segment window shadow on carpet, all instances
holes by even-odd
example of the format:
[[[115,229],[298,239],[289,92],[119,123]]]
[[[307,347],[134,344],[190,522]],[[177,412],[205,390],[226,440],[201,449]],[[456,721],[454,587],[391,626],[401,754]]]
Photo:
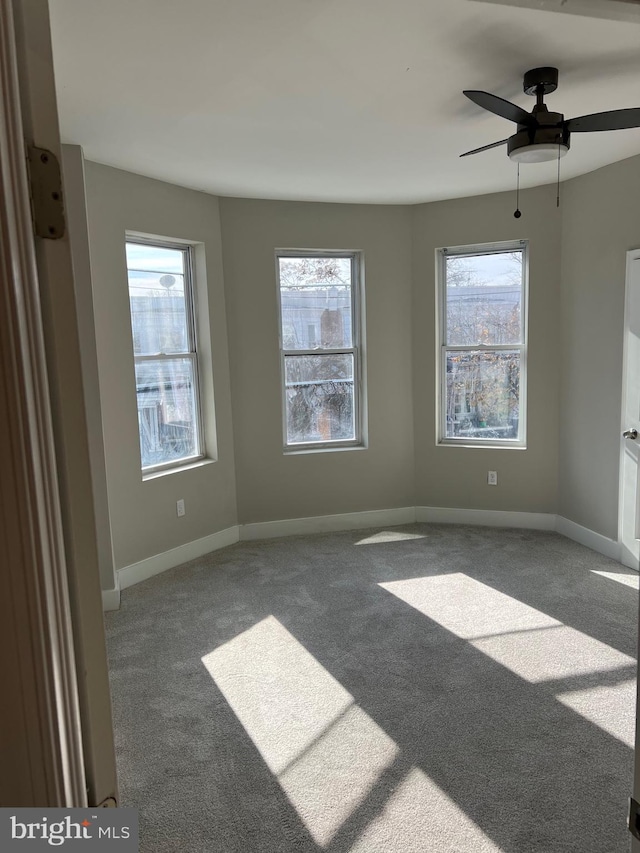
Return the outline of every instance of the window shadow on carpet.
[[[122,801],[141,809],[141,850],[302,851],[389,853],[468,851],[518,853],[627,851],[626,804],[631,789],[637,590],[598,572],[626,575],[623,567],[553,533],[435,525],[411,525],[393,530],[404,538],[381,536],[385,531],[363,531],[246,543],[210,555],[125,591],[122,610],[108,617],[108,637]]]

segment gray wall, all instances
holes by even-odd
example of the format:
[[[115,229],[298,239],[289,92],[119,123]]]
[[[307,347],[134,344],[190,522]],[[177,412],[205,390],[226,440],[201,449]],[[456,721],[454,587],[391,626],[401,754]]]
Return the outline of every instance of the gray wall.
[[[640,246],[640,157],[634,157],[569,181],[563,187],[562,336],[562,387],[560,465],[560,514],[612,539],[617,539],[623,328],[626,251]]]
[[[547,186],[522,192],[520,197],[521,219],[514,219],[514,194],[504,193],[421,205],[414,208],[413,229],[413,270],[414,292],[413,324],[416,499],[417,505],[555,513],[557,509],[558,482],[559,353],[560,229],[561,219],[555,201],[555,188]],[[435,249],[443,247],[521,239],[529,239],[528,437],[526,450],[436,446]],[[487,485],[487,470],[498,471],[498,487]]]
[[[96,340],[100,381],[107,477],[115,565],[116,569],[232,526],[237,522],[228,356],[218,200],[211,196],[88,162],[86,166],[86,190],[96,326]],[[143,481],[141,477],[132,345],[124,242],[126,230],[201,243],[206,257],[206,293],[198,293],[199,324],[208,331],[202,338],[204,348],[212,347],[213,376],[203,376],[209,447],[217,443],[217,461]],[[186,517],[176,516],[176,500],[185,499]],[[203,274],[203,251],[197,250],[197,275]],[[215,417],[217,436],[212,435],[213,387],[215,385]]]
[[[507,193],[407,207],[340,205],[217,198],[91,163],[86,163],[87,199],[101,395],[115,564],[118,568],[236,524],[415,505],[559,513],[602,534],[616,539],[621,365],[625,251],[640,244],[640,158],[633,158],[563,184],[561,210],[555,206],[555,186],[542,187],[521,192],[522,219],[513,219],[514,197]],[[528,403],[527,450],[447,447],[436,446],[435,399],[435,249],[442,247],[524,238],[530,241]],[[143,482],[140,473],[124,243],[126,229],[202,242],[206,251],[210,334],[215,382],[218,462]],[[283,454],[274,248],[360,249],[365,257],[366,331],[365,358],[368,382],[368,448],[326,453]],[[187,517],[176,518],[175,500],[186,500]],[[487,470],[498,471],[498,487],[486,485]]]
[[[413,431],[411,369],[411,306],[410,209],[401,207],[344,205],[221,199],[225,286],[227,291],[239,520],[244,523],[414,505],[413,478]],[[283,455],[282,424],[274,248],[345,249],[365,251],[366,345],[369,435],[367,449]]]

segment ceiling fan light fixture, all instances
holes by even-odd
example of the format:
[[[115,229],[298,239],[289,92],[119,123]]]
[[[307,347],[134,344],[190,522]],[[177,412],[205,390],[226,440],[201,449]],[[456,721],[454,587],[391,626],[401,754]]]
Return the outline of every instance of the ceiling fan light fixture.
[[[508,155],[511,160],[521,163],[537,163],[555,160],[566,155],[570,147],[562,142],[560,143],[536,143],[517,147],[509,151]]]

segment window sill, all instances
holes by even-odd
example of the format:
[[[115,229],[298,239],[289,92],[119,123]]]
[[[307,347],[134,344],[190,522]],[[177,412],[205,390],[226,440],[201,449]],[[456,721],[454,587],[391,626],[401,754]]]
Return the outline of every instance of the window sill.
[[[343,445],[335,446],[325,445],[316,447],[306,446],[299,448],[283,448],[283,456],[304,455],[322,453],[329,453],[349,451],[359,451],[368,449],[366,444],[358,444],[356,445]]]
[[[216,460],[209,458],[203,458],[195,461],[172,467],[150,472],[142,475],[142,480],[143,482],[182,472],[188,471],[214,464]]]
[[[527,445],[522,443],[507,443],[470,442],[451,440],[441,440],[436,442],[436,447],[456,447],[468,449],[499,450],[527,450]]]

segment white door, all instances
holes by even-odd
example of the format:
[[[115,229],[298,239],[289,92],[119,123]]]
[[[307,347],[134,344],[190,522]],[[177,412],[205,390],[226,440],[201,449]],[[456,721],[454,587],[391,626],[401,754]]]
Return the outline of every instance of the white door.
[[[623,392],[621,432],[620,513],[619,535],[621,550],[621,560],[627,567],[640,570],[640,488],[639,484],[640,466],[640,249],[627,252],[626,296],[624,330]]]
[[[621,562],[638,571],[640,567],[640,398],[640,249],[627,252],[626,298],[625,304],[621,444],[619,528],[619,537],[621,549]],[[637,802],[640,798],[640,729],[636,723],[636,741],[633,795]],[[631,844],[631,853],[640,853],[640,842],[632,837]],[[636,708],[636,721],[640,714],[640,693]]]

